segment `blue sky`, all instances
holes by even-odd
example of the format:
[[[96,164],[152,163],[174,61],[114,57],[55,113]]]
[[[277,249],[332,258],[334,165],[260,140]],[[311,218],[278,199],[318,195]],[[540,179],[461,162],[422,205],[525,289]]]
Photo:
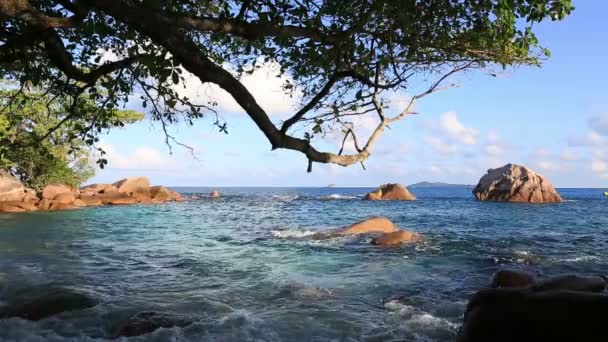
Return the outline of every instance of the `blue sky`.
[[[541,42],[554,54],[541,68],[522,68],[506,71],[495,78],[480,72],[469,73],[457,78],[458,87],[425,97],[416,107],[418,114],[397,123],[381,137],[366,165],[367,171],[356,165],[346,168],[334,165],[315,164],[312,173],[306,173],[307,162],[301,153],[289,151],[270,151],[270,145],[251,120],[223,95],[216,95],[221,102],[220,111],[228,123],[230,135],[221,134],[211,125],[211,118],[201,120],[191,127],[179,126],[171,128],[177,139],[195,148],[194,155],[176,145],[170,155],[159,126],[147,121],[114,131],[102,139],[110,164],[105,170],[99,170],[92,182],[108,182],[127,176],[148,175],[153,183],[175,186],[324,186],[330,184],[345,186],[374,186],[388,182],[409,184],[423,180],[475,184],[488,168],[500,166],[510,162],[524,164],[545,175],[558,187],[608,187],[608,44],[608,29],[604,23],[608,1],[574,1],[576,9],[566,21],[539,25],[537,31]],[[294,100],[280,94],[277,89],[279,80],[262,71],[244,82],[277,123],[289,113]],[[200,87],[193,82],[186,91],[193,95],[215,94],[213,89]],[[337,152],[336,142],[328,141],[316,144]],[[361,123],[361,134],[365,134],[368,122]]]

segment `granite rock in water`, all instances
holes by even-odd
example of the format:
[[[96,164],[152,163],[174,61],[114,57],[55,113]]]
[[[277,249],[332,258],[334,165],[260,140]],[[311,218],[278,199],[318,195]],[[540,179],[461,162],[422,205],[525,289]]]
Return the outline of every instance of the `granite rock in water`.
[[[49,184],[44,187],[42,191],[42,195],[41,198],[44,199],[54,200],[54,199],[57,195],[66,193],[74,195],[73,194],[74,189],[68,185],[57,183],[53,183],[55,184]]]
[[[398,229],[389,219],[382,217],[375,217],[364,220],[343,228],[337,231],[337,235],[355,235],[373,233],[389,233],[398,231]]]
[[[126,178],[116,182],[112,184],[117,188],[119,192],[123,193],[132,194],[137,193],[147,195],[149,196],[150,190],[150,182],[148,177],[129,177],[131,178]]]
[[[503,269],[496,272],[493,276],[490,287],[495,288],[523,288],[531,286],[536,283],[536,277],[534,274],[524,271],[520,270],[508,269]]]
[[[412,194],[410,193],[408,189],[404,186],[400,184],[386,184],[381,186],[373,192],[367,194],[364,198],[364,200],[414,200],[417,198]]]
[[[179,315],[175,315],[152,312],[141,312],[128,318],[117,331],[114,338],[139,336],[145,334],[150,333],[160,328],[184,327],[191,324],[193,322]]]
[[[384,246],[394,246],[409,243],[417,242],[422,240],[422,236],[418,233],[400,230],[395,232],[385,233],[372,239],[371,244],[375,245]]]
[[[4,171],[0,170],[0,202],[13,201],[22,201],[28,192],[28,189],[24,187],[22,183],[17,179],[11,175]]]
[[[61,288],[51,288],[42,290],[30,291],[19,297],[13,300],[6,306],[0,309],[0,318],[6,318],[17,317],[29,320],[37,321],[63,312],[70,311],[80,310],[95,306],[98,302],[87,295],[67,289]]]
[[[488,170],[487,174],[482,177],[477,186],[473,189],[473,193],[478,200],[487,201],[522,202],[539,203],[543,203],[562,202],[562,198],[549,181],[541,175],[523,166],[512,164],[508,164],[502,167]]]

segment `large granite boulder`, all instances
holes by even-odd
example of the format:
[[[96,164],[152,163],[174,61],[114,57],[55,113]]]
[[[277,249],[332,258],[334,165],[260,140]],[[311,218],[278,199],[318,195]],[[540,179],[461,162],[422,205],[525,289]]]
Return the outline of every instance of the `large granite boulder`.
[[[8,173],[4,171],[0,170],[0,202],[15,201],[22,201],[28,192],[28,189],[24,187],[22,183],[17,179]]]
[[[74,190],[71,186],[65,184],[55,183],[53,184],[49,184],[44,187],[42,191],[41,198],[44,199],[54,200],[54,199],[57,195],[66,193],[73,194]]]
[[[127,193],[119,192],[113,192],[109,193],[105,193],[96,195],[95,197],[100,200],[102,204],[115,205],[121,205],[134,204],[138,203],[137,199],[131,195]]]
[[[404,244],[418,242],[422,240],[422,237],[419,233],[400,230],[388,233],[382,234],[372,239],[371,244],[381,246],[396,246]]]
[[[8,201],[6,202],[0,202],[0,213],[12,213],[23,212],[28,211],[15,203],[20,203],[22,202]]]
[[[80,188],[80,193],[83,195],[92,195],[102,193],[118,192],[118,188],[115,186],[111,184],[91,184]]]
[[[410,193],[408,189],[404,186],[400,184],[384,184],[374,191],[367,194],[364,198],[364,200],[414,200],[417,198],[412,194]]]
[[[478,200],[487,201],[522,202],[539,203],[561,202],[562,198],[549,181],[541,175],[523,166],[512,164],[508,164],[502,167],[494,169],[489,169],[486,175],[481,178],[477,186],[473,189],[473,193]]]
[[[113,184],[119,192],[128,194],[132,194],[136,193],[148,195],[149,197],[150,189],[150,182],[148,177],[129,177],[131,178],[126,178],[114,183]]]
[[[63,192],[65,193],[60,193],[54,196],[53,201],[58,203],[67,204],[73,204],[76,198],[72,192]]]
[[[585,292],[559,290],[555,291],[532,291],[528,289],[518,289],[504,288],[502,289],[488,289],[478,292],[470,301],[465,313],[464,322],[458,342],[489,342],[540,341],[562,342],[583,341],[600,341],[605,339],[606,331],[608,324],[608,296],[604,294]]]
[[[355,235],[373,233],[390,233],[395,232],[399,230],[389,219],[382,217],[374,217],[364,220],[360,221],[349,226],[343,228],[336,231],[336,235]]]

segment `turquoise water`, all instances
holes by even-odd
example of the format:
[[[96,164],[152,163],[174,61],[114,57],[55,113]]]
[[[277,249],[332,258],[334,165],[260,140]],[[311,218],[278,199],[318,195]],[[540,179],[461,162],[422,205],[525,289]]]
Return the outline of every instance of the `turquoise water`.
[[[356,188],[223,188],[224,197],[216,200],[204,198],[176,204],[107,207],[67,212],[47,212],[0,215],[0,305],[21,289],[39,286],[62,286],[84,291],[100,301],[99,305],[82,311],[65,313],[35,323],[15,318],[0,320],[0,340],[74,341],[108,339],[125,318],[142,310],[185,315],[196,322],[185,328],[164,329],[128,340],[185,341],[452,341],[459,328],[467,298],[486,283],[496,269],[505,265],[528,268],[546,274],[573,272],[608,274],[608,214],[608,200],[599,189],[560,189],[566,203],[550,205],[483,203],[474,201],[469,189],[414,189],[419,200],[412,202],[366,202],[359,198],[370,189]],[[402,228],[420,232],[427,238],[423,244],[393,248],[369,246],[370,237],[344,238],[316,241],[307,238],[312,232],[343,226],[373,215],[387,216]],[[208,193],[208,188],[180,188],[185,194]]]

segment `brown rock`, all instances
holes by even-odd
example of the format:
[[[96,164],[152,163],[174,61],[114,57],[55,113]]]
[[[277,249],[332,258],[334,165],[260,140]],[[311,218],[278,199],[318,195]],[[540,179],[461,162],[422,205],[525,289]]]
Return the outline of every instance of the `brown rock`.
[[[129,178],[126,178],[112,184],[117,188],[119,192],[123,193],[132,194],[136,193],[148,195],[149,197],[150,189],[150,180],[146,177],[133,177]]]
[[[374,245],[389,246],[401,245],[401,244],[417,242],[422,240],[422,236],[418,233],[400,230],[395,232],[385,233],[373,239],[370,243]]]
[[[606,286],[606,279],[601,276],[590,276],[568,275],[561,276],[550,278],[537,284],[532,287],[532,291],[541,291],[564,290],[576,291],[595,292],[601,292],[605,290]]]
[[[352,225],[341,229],[337,231],[337,235],[354,235],[370,233],[389,233],[398,231],[398,229],[389,219],[382,217],[374,217],[369,219],[363,220]]]
[[[137,203],[148,204],[155,203],[159,203],[160,201],[155,200],[150,197],[149,195],[145,194],[137,193],[133,193],[133,197],[136,202]]]
[[[502,167],[488,170],[488,173],[481,178],[477,186],[474,188],[473,193],[478,200],[487,201],[522,202],[539,203],[543,203],[562,202],[562,198],[549,181],[541,175],[523,166],[512,164],[508,164]]]
[[[400,184],[385,184],[380,187],[374,191],[367,194],[364,198],[364,200],[416,200],[415,196],[410,193],[406,187]]]
[[[2,204],[19,207],[25,211],[36,211],[37,209],[36,202],[32,201],[8,201],[6,202],[2,202]]]
[[[83,194],[81,192],[81,194],[78,200],[83,202],[86,206],[97,206],[102,205],[102,201],[99,197]],[[76,206],[76,201],[74,203]]]
[[[38,209],[41,210],[50,210],[50,208],[53,202],[52,200],[46,199],[43,198],[38,204]]]
[[[137,204],[137,200],[132,196],[126,193],[116,192],[111,193],[107,193],[101,194],[94,196],[100,200],[101,200],[102,204],[117,205]]]
[[[11,201],[12,202],[0,202],[0,213],[10,213],[25,212],[26,210],[19,206],[10,203],[16,203]]]
[[[153,199],[161,202],[170,201],[184,201],[181,195],[175,191],[162,186],[154,186],[150,188],[150,194]]]
[[[73,191],[72,187],[68,186],[68,185],[56,183],[57,184],[50,184],[46,185],[43,189],[41,198],[46,199],[52,200],[54,199],[56,195],[63,193],[73,193]]]
[[[215,190],[214,190],[210,192],[209,196],[212,198],[219,198],[221,195],[219,191]]]
[[[77,207],[86,207],[87,205],[83,200],[79,199],[75,199],[73,203],[74,206]]]
[[[111,184],[92,184],[85,186],[80,189],[81,194],[96,194],[112,192],[117,192],[118,188],[115,186]]]
[[[503,269],[496,272],[493,276],[490,286],[493,288],[523,288],[531,286],[536,283],[536,278],[534,274],[520,270],[507,269]]]
[[[76,198],[75,197],[73,193],[69,192],[63,192],[65,193],[60,193],[55,196],[52,200],[57,203],[68,204],[73,204]]]
[[[8,173],[4,171],[0,170],[0,202],[13,201],[22,201],[27,194],[28,193],[28,189],[24,187],[22,183],[17,179]]]
[[[490,342],[541,341],[561,342],[584,341],[601,341],[605,335],[608,324],[608,295],[587,292],[563,291],[534,292],[527,289],[513,289],[505,288],[483,290],[474,295],[468,305],[458,342]]]
[[[73,210],[78,209],[77,207],[72,204],[68,203],[59,203],[61,202],[52,201],[50,205],[49,210],[54,210],[58,211],[63,210]]]

